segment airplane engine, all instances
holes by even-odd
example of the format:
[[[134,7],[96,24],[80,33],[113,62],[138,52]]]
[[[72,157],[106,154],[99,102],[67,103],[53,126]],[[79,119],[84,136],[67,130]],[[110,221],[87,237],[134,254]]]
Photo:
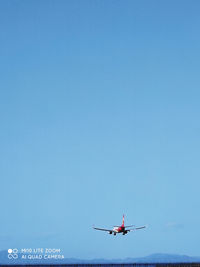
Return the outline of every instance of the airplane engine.
[[[112,231],[110,231],[109,234],[112,234]]]

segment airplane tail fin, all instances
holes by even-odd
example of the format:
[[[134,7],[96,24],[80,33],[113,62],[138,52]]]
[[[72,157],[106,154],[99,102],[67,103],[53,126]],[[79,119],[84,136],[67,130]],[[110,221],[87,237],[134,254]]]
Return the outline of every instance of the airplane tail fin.
[[[124,216],[123,214],[122,226],[124,226]]]

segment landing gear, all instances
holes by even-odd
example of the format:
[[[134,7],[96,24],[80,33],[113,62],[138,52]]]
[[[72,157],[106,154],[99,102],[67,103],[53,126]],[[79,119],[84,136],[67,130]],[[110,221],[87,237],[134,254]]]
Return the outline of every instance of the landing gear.
[[[115,235],[116,235],[115,231],[114,234]]]

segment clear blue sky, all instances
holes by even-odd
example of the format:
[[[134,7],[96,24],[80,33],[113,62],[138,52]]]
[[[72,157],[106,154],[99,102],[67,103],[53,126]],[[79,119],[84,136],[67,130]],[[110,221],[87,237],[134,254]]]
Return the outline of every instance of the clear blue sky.
[[[179,0],[95,1],[50,1],[1,0],[0,5],[0,77],[0,177],[1,187],[0,202],[1,210],[0,249],[36,247],[54,247],[62,249],[66,257],[88,258],[119,258],[143,256],[157,252],[199,255],[200,217],[199,209],[200,167],[199,161],[200,155],[200,51],[200,1]],[[94,231],[92,225],[108,227],[121,223],[123,212],[126,216],[126,223],[139,225],[148,224],[150,228],[123,236],[111,236],[105,233]]]

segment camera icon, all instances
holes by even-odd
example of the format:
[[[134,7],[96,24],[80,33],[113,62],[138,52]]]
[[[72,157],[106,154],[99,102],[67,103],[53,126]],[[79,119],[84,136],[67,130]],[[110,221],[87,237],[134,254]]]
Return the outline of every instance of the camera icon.
[[[18,258],[18,254],[16,253],[18,253],[18,249],[14,248],[16,249],[8,249],[8,259],[17,259]]]

